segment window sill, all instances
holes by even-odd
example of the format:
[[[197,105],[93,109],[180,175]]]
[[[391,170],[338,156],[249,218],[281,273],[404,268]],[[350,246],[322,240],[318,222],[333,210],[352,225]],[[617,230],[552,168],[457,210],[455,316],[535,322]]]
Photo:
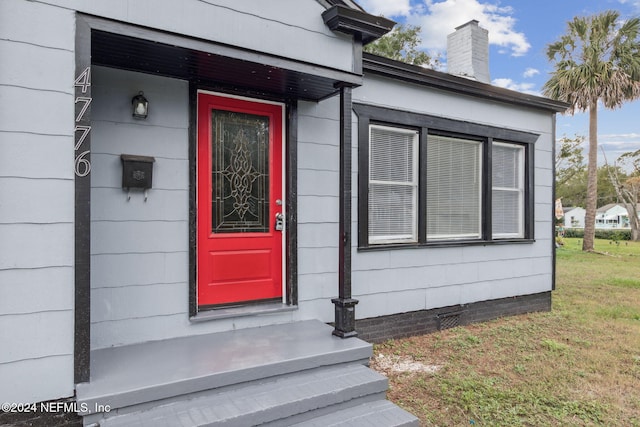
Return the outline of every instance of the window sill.
[[[277,302],[275,303],[271,303],[230,307],[224,307],[215,309],[199,311],[196,315],[189,318],[190,322],[197,323],[221,319],[262,315],[271,314],[294,311],[298,309],[298,305],[289,305]]]
[[[485,240],[445,241],[441,242],[421,243],[399,244],[386,244],[363,246],[358,246],[358,251],[376,251],[383,250],[406,249],[438,248],[449,247],[483,246],[485,246],[512,244],[531,244],[535,242],[535,239],[498,239],[489,241]]]

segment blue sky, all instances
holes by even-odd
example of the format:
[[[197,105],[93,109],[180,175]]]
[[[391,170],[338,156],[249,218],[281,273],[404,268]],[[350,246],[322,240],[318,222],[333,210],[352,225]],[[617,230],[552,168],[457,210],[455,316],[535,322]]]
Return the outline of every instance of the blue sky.
[[[640,0],[358,0],[359,4],[370,13],[383,15],[396,21],[422,26],[423,49],[446,60],[446,36],[458,26],[472,19],[478,20],[480,25],[489,30],[490,52],[490,71],[492,84],[523,92],[541,95],[542,87],[553,68],[546,56],[546,46],[555,41],[566,32],[566,23],[576,16],[587,16],[610,9],[619,11],[623,19],[640,15]],[[610,163],[624,152],[640,149],[640,100],[625,104],[620,110],[599,109],[599,145],[605,148]],[[581,135],[588,136],[588,113],[577,113],[573,116],[558,114],[557,127],[557,137]]]

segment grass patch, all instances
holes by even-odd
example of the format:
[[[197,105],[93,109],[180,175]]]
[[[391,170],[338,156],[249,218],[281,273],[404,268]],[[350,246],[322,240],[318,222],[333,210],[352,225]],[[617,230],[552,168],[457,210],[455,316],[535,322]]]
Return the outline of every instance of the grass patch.
[[[640,243],[623,241],[619,246],[606,241],[596,240],[596,253],[582,253],[580,239],[567,238],[563,247],[557,250],[556,289],[553,294],[553,310],[548,313],[535,313],[450,329],[433,334],[392,341],[376,346],[376,354],[403,356],[441,367],[436,372],[390,373],[389,398],[419,417],[423,426],[481,425],[552,426],[613,425],[640,426],[640,260]]]
[[[621,278],[614,277],[609,280],[608,284],[612,286],[617,286],[627,288],[633,288],[640,289],[640,279],[637,279]]]

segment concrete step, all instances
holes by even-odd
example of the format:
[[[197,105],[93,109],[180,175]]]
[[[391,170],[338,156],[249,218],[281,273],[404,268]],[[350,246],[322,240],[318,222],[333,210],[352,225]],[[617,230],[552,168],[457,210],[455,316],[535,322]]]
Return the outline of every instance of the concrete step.
[[[298,322],[188,337],[96,350],[91,352],[91,382],[77,385],[77,401],[86,411],[82,413],[85,425],[100,422],[106,407],[110,412],[103,415],[109,416],[137,405],[162,405],[171,400],[181,400],[181,396],[198,394],[230,387],[239,387],[243,384],[322,367],[343,364],[366,364],[372,353],[372,345],[356,338],[341,339],[331,335],[333,328],[319,321],[311,320]]]
[[[419,427],[419,421],[416,417],[392,403],[386,400],[376,400],[378,401],[363,403],[357,406],[341,410],[303,422],[291,425],[291,427],[402,427]]]
[[[266,381],[251,382],[244,386],[218,392],[212,390],[206,395],[198,397],[183,396],[181,400],[111,417],[100,421],[100,427],[156,427],[165,426],[178,427],[213,426],[218,425],[243,427],[263,424],[276,425],[288,425],[306,419],[302,425],[326,426],[323,421],[319,424],[309,419],[318,414],[317,420],[337,420],[342,416],[357,422],[370,419],[385,420],[380,426],[412,424],[386,424],[389,419],[408,420],[407,413],[384,399],[388,383],[385,377],[360,364],[350,364],[318,368],[283,376]],[[377,418],[366,416],[366,410],[374,411]],[[384,405],[371,400],[383,401]]]

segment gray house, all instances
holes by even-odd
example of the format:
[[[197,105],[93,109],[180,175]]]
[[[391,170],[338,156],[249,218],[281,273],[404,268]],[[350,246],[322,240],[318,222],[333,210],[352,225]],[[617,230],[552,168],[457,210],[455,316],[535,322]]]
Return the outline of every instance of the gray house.
[[[389,32],[395,23],[366,13],[350,0],[233,1],[229,0],[138,1],[2,0],[0,10],[0,402],[34,403],[33,411],[0,412],[0,424],[59,413],[82,414],[84,425],[118,426],[123,425],[198,425],[217,422],[327,425],[339,421],[351,426],[374,418],[379,425],[415,425],[414,417],[384,400],[387,380],[365,367],[374,342],[512,314],[549,309],[554,282],[553,187],[555,116],[566,104],[490,86],[488,79],[486,32],[471,20],[450,37],[451,46],[480,46],[452,59],[459,76],[425,69],[362,53],[362,46]]]

